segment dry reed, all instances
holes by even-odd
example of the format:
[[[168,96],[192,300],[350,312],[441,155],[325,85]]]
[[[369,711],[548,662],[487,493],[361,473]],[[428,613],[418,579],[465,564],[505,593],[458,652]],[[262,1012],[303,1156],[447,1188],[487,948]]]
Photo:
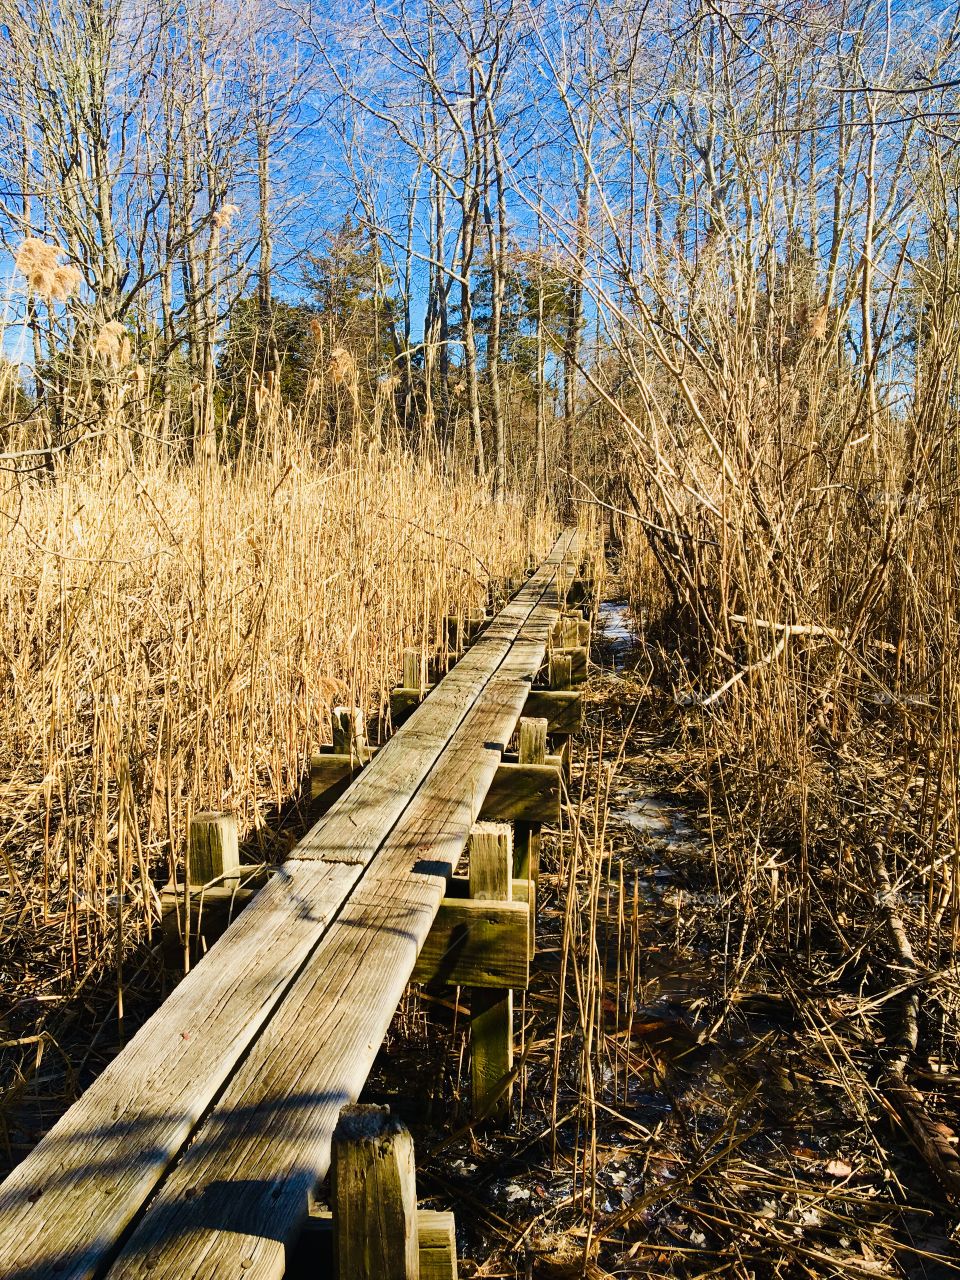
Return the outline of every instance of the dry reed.
[[[350,702],[376,712],[398,678],[403,647],[436,645],[442,617],[482,602],[488,576],[520,572],[528,552],[543,553],[553,536],[549,516],[508,503],[495,508],[473,481],[448,482],[424,463],[398,453],[317,455],[305,436],[276,421],[268,447],[251,446],[235,461],[176,463],[158,446],[104,448],[101,440],[59,458],[54,473],[17,478],[0,501],[5,536],[0,544],[0,753],[0,955],[6,1004],[20,997],[63,995],[148,937],[158,914],[157,885],[181,867],[190,813],[203,808],[233,810],[246,834],[256,834],[299,790],[308,752],[327,737],[330,705]],[[124,904],[119,941],[117,902]]]

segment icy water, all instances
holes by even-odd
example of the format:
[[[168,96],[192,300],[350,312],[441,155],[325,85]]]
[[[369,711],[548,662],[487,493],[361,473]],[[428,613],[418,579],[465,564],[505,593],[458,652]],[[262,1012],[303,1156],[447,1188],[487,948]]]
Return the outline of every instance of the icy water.
[[[627,658],[636,645],[636,638],[631,623],[628,604],[624,601],[605,601],[600,605],[599,616],[604,638],[607,642],[613,670],[618,673],[624,669]]]

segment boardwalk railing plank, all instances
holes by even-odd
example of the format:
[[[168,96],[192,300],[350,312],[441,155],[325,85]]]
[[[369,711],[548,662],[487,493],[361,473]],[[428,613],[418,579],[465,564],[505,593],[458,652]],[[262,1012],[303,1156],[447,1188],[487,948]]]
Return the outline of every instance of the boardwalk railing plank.
[[[111,1275],[229,1275],[215,1260],[222,1231],[238,1232],[259,1242],[243,1275],[275,1275],[283,1243],[306,1209],[305,1190],[323,1171],[338,1107],[361,1088],[477,811],[529,690],[530,673],[540,665],[555,601],[553,580],[571,539],[565,534],[537,574],[308,836],[289,862],[97,1081],[0,1188],[0,1272],[10,1280],[102,1276],[116,1254],[119,1241],[192,1136],[192,1143],[159,1192]],[[354,1010],[359,972],[375,986]],[[237,1227],[218,1225],[222,1214],[242,1213]],[[320,1049],[327,1042],[338,1045],[339,1063]],[[326,1014],[307,1012],[327,992]],[[344,1001],[328,1005],[342,980]]]

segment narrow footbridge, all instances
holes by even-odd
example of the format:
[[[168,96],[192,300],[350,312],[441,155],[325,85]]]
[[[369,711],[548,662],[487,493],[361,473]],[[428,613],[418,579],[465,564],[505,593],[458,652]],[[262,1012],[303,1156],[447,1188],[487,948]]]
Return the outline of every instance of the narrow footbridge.
[[[332,1232],[338,1275],[456,1275],[449,1250],[429,1251],[430,1215],[418,1214],[403,1228],[413,1164],[396,1126],[353,1109],[410,979],[440,978],[475,988],[474,1033],[510,1029],[510,986],[523,986],[533,938],[536,866],[530,855],[538,820],[558,809],[562,759],[544,752],[568,745],[572,711],[580,714],[572,673],[584,664],[585,623],[567,608],[580,557],[577,535],[567,530],[546,559],[388,740],[362,768],[349,767],[351,783],[140,1031],[0,1188],[0,1277],[7,1280],[283,1278],[294,1246],[309,1232],[311,1199],[341,1150]],[[495,1112],[509,1088],[510,1044],[496,1046],[475,1049],[474,1102]],[[394,1220],[401,1224],[406,1271],[384,1263]],[[371,1161],[394,1160],[392,1175],[354,1158],[374,1129],[379,1133]],[[453,875],[473,837],[469,878]],[[512,766],[505,753],[520,727],[521,753]],[[516,849],[510,830],[479,819],[516,821]],[[523,937],[518,952],[509,924],[515,916]],[[362,741],[346,747],[365,760]]]

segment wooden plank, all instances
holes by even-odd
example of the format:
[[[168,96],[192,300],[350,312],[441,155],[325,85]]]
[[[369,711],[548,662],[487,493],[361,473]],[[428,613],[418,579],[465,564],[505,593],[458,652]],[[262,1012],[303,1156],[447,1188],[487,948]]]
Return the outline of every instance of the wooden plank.
[[[522,637],[510,646],[491,679],[488,696],[473,702],[430,774],[429,784],[419,788],[303,969],[280,1008],[253,1045],[188,1149],[169,1175],[110,1273],[117,1280],[215,1277],[241,1256],[247,1280],[282,1278],[285,1240],[292,1238],[305,1214],[308,1194],[328,1170],[331,1133],[341,1106],[358,1096],[426,938],[452,873],[525,701],[531,675],[542,661],[553,611],[552,592],[530,613]],[[360,777],[334,813],[319,824],[299,851],[316,860],[340,858],[340,824],[330,822],[400,740],[399,733]],[[496,620],[464,661],[478,653],[499,630]],[[445,680],[410,721],[411,725],[444,690]],[[369,820],[369,811],[356,805],[346,811]],[[337,836],[329,847],[321,835],[332,830]]]
[[[325,751],[312,755],[310,763],[311,797],[315,799],[328,793],[340,784],[347,785],[359,772],[364,765],[354,756]],[[505,790],[516,784],[519,775],[509,768],[504,768],[499,785]],[[515,766],[520,762],[516,753],[506,753],[503,762],[504,766]],[[560,756],[547,756],[539,763],[547,763],[559,767]],[[377,748],[372,748],[371,759],[375,758]]]
[[[556,669],[558,673],[565,669],[563,664],[568,659],[570,668],[569,675],[570,686],[574,686],[585,682],[588,674],[588,651],[586,647],[576,645],[563,648],[557,648],[552,651],[550,662],[552,668]],[[565,678],[558,675],[557,679]]]
[[[457,1280],[456,1235],[454,1213],[447,1211],[419,1209],[417,1213],[417,1227],[420,1275],[418,1280]],[[330,1211],[312,1211],[287,1263],[286,1280],[317,1280],[332,1273],[333,1263],[333,1221]]]
[[[451,900],[461,901],[470,897],[470,884],[469,877],[460,875],[452,875],[447,883],[446,895],[444,902]],[[513,902],[528,903],[530,899],[530,886],[528,881],[514,878],[511,884],[511,894]]]
[[[581,727],[583,702],[580,691],[531,689],[524,710],[524,717],[543,718],[548,721],[548,733],[577,733]]]
[[[561,790],[560,769],[554,764],[533,765],[517,764],[501,764],[497,770],[480,812],[481,820],[537,822],[558,823],[560,814]]]
[[[332,751],[322,751],[310,756],[310,793],[312,801],[317,802],[340,786],[342,794],[348,784],[360,772],[364,765],[356,756]]]
[[[48,1271],[65,1280],[100,1275],[122,1235],[220,1094],[222,1104],[250,1081],[248,1071],[236,1067],[253,1046],[269,1056],[276,1027],[289,1036],[289,1018],[270,1018],[284,999],[326,985],[322,956],[343,950],[353,974],[360,911],[374,911],[363,899],[352,913],[342,913],[335,932],[327,926],[406,809],[415,807],[419,787],[441,757],[454,759],[460,782],[471,772],[467,760],[445,749],[508,654],[521,628],[551,595],[556,560],[571,539],[564,536],[551,559],[378,756],[377,764],[362,772],[339,805],[313,829],[299,858],[277,875],[120,1054],[0,1188],[0,1253],[8,1276],[38,1276]],[[313,1134],[320,1102],[338,1106],[356,1096],[372,1055],[387,1027],[376,1034],[399,982],[391,1014],[414,963],[417,938],[393,927],[389,885],[380,885],[389,905],[380,921],[379,943],[389,940],[400,949],[400,979],[391,974],[375,1018],[340,1027],[340,1040],[352,1026],[366,1047],[344,1062],[345,1077],[320,1095],[286,1097],[283,1116],[309,1112]],[[274,1233],[263,1184],[246,1184],[243,1161],[234,1174],[241,1182],[230,1191],[243,1241],[249,1238],[248,1200],[260,1205],[263,1234]],[[256,1130],[266,1122],[278,1162],[298,1147],[296,1119],[290,1121],[291,1144],[278,1135],[268,1076],[263,1116],[250,1119]],[[442,894],[442,884],[428,890],[409,866],[410,845],[403,845],[411,887],[426,898],[424,938]],[[314,1168],[327,1165],[332,1123],[323,1122],[310,1152]],[[249,1134],[227,1101],[219,1133],[221,1141]],[[178,1168],[213,1151],[213,1131],[207,1123]],[[170,1275],[223,1274],[204,1270],[206,1253],[200,1250],[192,1263],[181,1255]],[[286,1205],[297,1204],[287,1234],[302,1215],[301,1185],[282,1180]],[[514,674],[517,696],[526,694],[529,662],[542,660],[536,646]],[[211,1192],[188,1200],[198,1214],[211,1207]],[[317,1031],[311,1027],[304,1053],[317,1050]],[[455,822],[451,847],[462,838],[461,822]],[[151,1211],[146,1220],[155,1233],[159,1217]],[[352,949],[343,934],[352,919]],[[496,752],[490,752],[489,769],[496,768]],[[408,909],[417,915],[419,899]]]
[[[391,690],[389,696],[391,720],[395,728],[403,723],[422,702],[429,690],[425,689],[412,689],[399,687]]]
[[[388,1107],[366,1105],[344,1107],[333,1135],[330,1183],[333,1218],[334,1272],[336,1280],[419,1280],[419,1251],[414,1148],[408,1129],[390,1115]]]
[[[494,988],[527,988],[529,984],[529,932],[530,910],[526,901],[515,897],[512,901],[495,902],[446,898],[442,901],[433,925],[418,958],[411,980],[422,983],[439,982],[449,986],[472,986]]]
[[[348,866],[302,865],[277,875],[233,924],[216,948],[178,985],[157,1012],[0,1187],[0,1252],[6,1277],[91,1277],[100,1271],[116,1243],[194,1129],[251,1041],[255,1039],[358,873]]]

